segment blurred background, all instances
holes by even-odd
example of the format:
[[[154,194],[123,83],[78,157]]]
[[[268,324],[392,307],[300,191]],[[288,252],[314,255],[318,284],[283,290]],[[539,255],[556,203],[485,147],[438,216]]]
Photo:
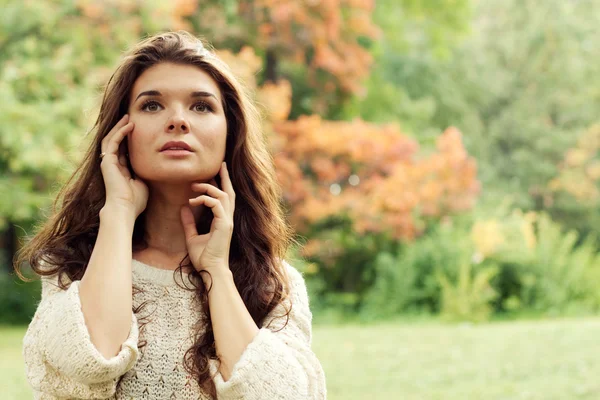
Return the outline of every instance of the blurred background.
[[[253,91],[265,114],[264,129],[271,146],[290,219],[302,245],[290,252],[290,261],[306,275],[314,317],[313,345],[327,373],[329,399],[600,399],[600,317],[600,215],[600,29],[600,2],[591,0],[256,0],[162,0],[0,0],[0,391],[2,399],[31,399],[21,356],[22,337],[39,301],[39,282],[23,283],[13,274],[11,260],[22,242],[49,213],[57,191],[81,158],[100,103],[102,89],[124,51],[148,34],[183,29],[206,38]]]

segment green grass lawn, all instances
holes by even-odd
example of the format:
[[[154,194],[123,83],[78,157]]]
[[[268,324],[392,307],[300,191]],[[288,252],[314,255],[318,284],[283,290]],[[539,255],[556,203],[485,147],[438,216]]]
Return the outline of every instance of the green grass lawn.
[[[600,399],[600,318],[502,322],[477,325],[447,325],[436,322],[389,323],[369,326],[316,326],[314,330],[314,348],[325,369],[328,383],[329,399],[401,399],[406,400],[467,399],[503,400],[510,399],[541,399],[545,400]],[[0,328],[0,391],[2,400],[30,399],[31,395],[24,378],[20,346],[24,328]]]

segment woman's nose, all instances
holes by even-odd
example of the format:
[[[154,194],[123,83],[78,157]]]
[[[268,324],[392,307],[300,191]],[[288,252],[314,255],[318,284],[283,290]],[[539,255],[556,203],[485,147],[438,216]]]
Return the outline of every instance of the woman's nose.
[[[175,115],[168,120],[166,124],[166,131],[169,133],[177,133],[179,132],[186,133],[190,131],[189,125],[185,118],[178,114],[179,115]]]

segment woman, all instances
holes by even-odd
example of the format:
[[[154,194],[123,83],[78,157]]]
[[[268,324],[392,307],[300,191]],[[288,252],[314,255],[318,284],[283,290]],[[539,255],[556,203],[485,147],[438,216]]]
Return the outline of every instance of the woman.
[[[245,91],[226,66],[196,38],[184,32],[161,34],[144,40],[127,54],[106,87],[95,129],[97,133],[82,163],[57,198],[57,211],[18,255],[15,268],[27,262],[42,279],[42,299],[23,339],[27,378],[39,399],[73,398],[152,399],[321,399],[326,397],[324,373],[311,348],[311,316],[303,277],[283,259],[292,237],[284,219],[273,165],[262,136],[257,112]]]

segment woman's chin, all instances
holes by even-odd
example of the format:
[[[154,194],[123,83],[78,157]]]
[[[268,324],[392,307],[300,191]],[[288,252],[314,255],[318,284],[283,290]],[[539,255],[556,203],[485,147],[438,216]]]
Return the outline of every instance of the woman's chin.
[[[140,178],[147,182],[162,184],[188,184],[192,182],[205,181],[209,181],[212,177],[197,171],[192,171],[188,168],[173,168],[158,174],[156,170],[151,174],[144,175]]]

